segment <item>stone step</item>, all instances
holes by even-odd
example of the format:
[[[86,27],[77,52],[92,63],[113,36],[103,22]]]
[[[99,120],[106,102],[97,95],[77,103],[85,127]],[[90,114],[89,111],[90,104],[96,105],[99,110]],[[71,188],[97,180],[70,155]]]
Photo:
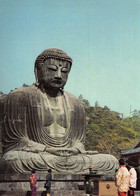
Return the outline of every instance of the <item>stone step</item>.
[[[51,196],[57,196],[55,195],[64,196],[84,196],[86,195],[84,191],[74,190],[70,191],[72,190],[59,190],[57,191],[53,191],[51,192]],[[24,191],[20,192],[16,191],[17,192],[13,191],[0,191],[0,196],[31,196],[31,191]],[[37,192],[36,196],[46,196],[46,192],[45,191],[41,192],[43,191],[37,191]]]
[[[135,195],[134,193],[135,196],[140,196],[140,191],[134,191]]]

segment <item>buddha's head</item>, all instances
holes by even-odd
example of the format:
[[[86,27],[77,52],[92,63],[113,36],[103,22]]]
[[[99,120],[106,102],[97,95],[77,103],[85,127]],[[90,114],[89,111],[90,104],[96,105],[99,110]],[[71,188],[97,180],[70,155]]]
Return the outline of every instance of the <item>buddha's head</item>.
[[[70,72],[71,67],[72,63],[72,59],[63,51],[59,49],[55,48],[51,48],[42,52],[37,58],[35,62],[35,71],[36,79],[38,84],[44,84],[42,85],[46,88],[54,88],[58,89],[63,88],[67,81],[69,72]]]

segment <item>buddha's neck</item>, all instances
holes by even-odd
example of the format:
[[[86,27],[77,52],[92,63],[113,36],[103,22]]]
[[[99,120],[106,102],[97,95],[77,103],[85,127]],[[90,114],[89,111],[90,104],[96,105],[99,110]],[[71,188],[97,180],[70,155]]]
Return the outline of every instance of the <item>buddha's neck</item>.
[[[50,87],[46,87],[48,88],[44,87],[41,83],[39,86],[39,87],[41,90],[43,92],[47,94],[51,97],[56,97],[62,95],[62,89]]]

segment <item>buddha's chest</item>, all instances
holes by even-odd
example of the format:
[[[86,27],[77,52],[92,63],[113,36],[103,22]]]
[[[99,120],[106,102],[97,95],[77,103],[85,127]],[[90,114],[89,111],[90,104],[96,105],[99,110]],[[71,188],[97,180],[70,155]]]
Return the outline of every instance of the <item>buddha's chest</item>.
[[[42,111],[42,125],[45,126],[49,126],[55,122],[56,123],[60,124],[62,126],[66,127],[67,115],[65,109],[62,105],[58,105],[55,107],[44,107]]]
[[[46,102],[44,99],[44,107],[42,107],[42,127],[45,131],[46,133],[52,137],[63,137],[65,135],[68,125],[68,117],[66,105],[62,97],[59,97],[61,98],[47,100]]]

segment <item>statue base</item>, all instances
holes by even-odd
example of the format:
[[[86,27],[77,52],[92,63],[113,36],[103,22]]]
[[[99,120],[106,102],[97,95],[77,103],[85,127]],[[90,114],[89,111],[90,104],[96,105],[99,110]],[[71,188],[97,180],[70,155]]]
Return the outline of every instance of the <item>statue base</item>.
[[[51,191],[51,196],[57,195],[62,196],[66,195],[71,196],[71,195],[76,196],[84,196],[85,194],[84,190],[79,190],[78,185],[83,185],[84,181],[84,176],[80,175],[76,175],[66,174],[67,175],[61,174],[52,174],[52,178],[53,178],[52,182]],[[0,174],[0,195],[3,196],[9,196],[7,195],[14,196],[30,196],[31,194],[29,178],[30,174],[11,174],[13,175],[7,174]],[[46,196],[45,191],[44,185],[47,173],[46,171],[46,174],[40,173],[36,173],[37,179],[37,196]]]
[[[59,195],[60,196],[68,195],[69,196],[83,196],[87,195],[91,193],[94,196],[98,196],[99,194],[99,181],[103,180],[107,180],[108,176],[90,175],[91,174],[84,175],[74,174],[76,175],[70,174],[52,174],[52,181],[51,192],[51,196]],[[29,179],[30,174],[0,174],[0,195],[2,196],[6,196],[10,195],[11,196],[31,196],[30,184]],[[37,190],[37,196],[46,196],[44,185],[47,173],[46,171],[46,174],[37,172],[36,174],[37,178],[37,185],[38,189]],[[87,180],[87,176],[90,176],[89,181]],[[89,188],[89,184],[91,185]]]

